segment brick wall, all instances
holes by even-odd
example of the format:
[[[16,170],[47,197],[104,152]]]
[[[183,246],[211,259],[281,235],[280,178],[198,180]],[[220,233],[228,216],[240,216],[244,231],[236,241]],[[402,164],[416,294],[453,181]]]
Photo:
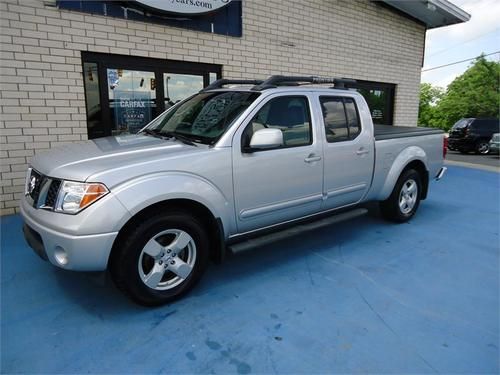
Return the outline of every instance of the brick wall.
[[[68,11],[55,8],[53,0],[0,1],[1,48],[0,145],[0,215],[16,212],[23,189],[25,174],[30,158],[36,153],[64,143],[87,139],[85,104],[81,66],[81,51],[88,51],[222,64],[224,78],[261,78],[274,74],[328,75],[394,83],[397,84],[394,119],[396,125],[416,126],[417,118],[419,81],[425,30],[423,26],[369,1],[335,0],[286,1],[246,0],[243,4],[243,38],[236,38]]]

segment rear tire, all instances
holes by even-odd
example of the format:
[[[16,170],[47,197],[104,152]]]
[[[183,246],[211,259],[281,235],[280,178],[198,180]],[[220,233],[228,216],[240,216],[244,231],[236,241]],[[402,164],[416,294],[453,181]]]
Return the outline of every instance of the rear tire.
[[[422,188],[421,176],[415,169],[408,169],[401,174],[389,198],[384,201],[380,202],[380,208],[382,216],[386,219],[394,222],[401,223],[408,221],[416,212],[419,206],[421,198]]]
[[[182,211],[159,213],[136,225],[119,243],[111,258],[109,269],[113,280],[117,287],[137,303],[146,306],[155,306],[172,302],[186,293],[199,281],[208,264],[209,254],[209,240],[204,226],[194,217]]]
[[[485,140],[481,140],[476,144],[475,151],[478,154],[485,155],[489,153],[489,142]]]

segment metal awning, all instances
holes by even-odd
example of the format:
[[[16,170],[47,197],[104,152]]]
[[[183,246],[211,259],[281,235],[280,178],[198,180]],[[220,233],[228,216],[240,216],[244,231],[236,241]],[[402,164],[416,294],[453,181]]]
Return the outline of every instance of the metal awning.
[[[472,16],[457,6],[446,0],[382,0],[382,2],[390,6],[425,24],[429,30],[430,29],[455,24],[468,21]]]

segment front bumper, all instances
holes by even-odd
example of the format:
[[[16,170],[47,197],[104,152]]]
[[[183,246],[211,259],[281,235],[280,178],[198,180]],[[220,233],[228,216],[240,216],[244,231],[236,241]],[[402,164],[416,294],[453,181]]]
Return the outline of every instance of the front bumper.
[[[468,149],[472,147],[471,145],[472,143],[468,140],[464,138],[448,138],[448,147],[454,149]]]
[[[50,228],[46,225],[40,223],[36,216],[39,210],[36,210],[32,207],[23,199],[21,205],[21,214],[24,220],[24,226],[23,230],[25,238],[28,244],[42,259],[47,260],[54,265],[68,270],[89,271],[101,271],[106,269],[108,260],[113,244],[118,232],[114,232],[84,235],[69,234],[64,232],[64,227],[58,228]],[[51,213],[55,215],[61,215],[63,214]]]

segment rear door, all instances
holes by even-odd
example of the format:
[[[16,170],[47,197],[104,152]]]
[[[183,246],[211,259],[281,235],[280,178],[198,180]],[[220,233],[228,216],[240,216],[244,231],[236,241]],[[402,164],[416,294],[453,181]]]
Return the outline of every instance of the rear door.
[[[369,112],[365,104],[361,103],[363,107],[359,108],[354,97],[333,95],[319,95],[317,99],[322,116],[322,127],[325,139],[324,148],[324,192],[325,198],[322,209],[331,209],[355,203],[361,200],[370,187],[374,165],[374,146],[373,129]]]
[[[311,97],[309,93],[299,92],[291,93],[277,94],[265,99],[253,112],[233,137],[233,172],[236,221],[239,233],[245,232],[305,216],[321,210],[323,173],[322,144],[317,138],[317,129],[313,125],[316,120],[311,110]],[[276,149],[249,151],[247,147],[254,132],[264,128],[278,128],[283,132],[284,145]]]

